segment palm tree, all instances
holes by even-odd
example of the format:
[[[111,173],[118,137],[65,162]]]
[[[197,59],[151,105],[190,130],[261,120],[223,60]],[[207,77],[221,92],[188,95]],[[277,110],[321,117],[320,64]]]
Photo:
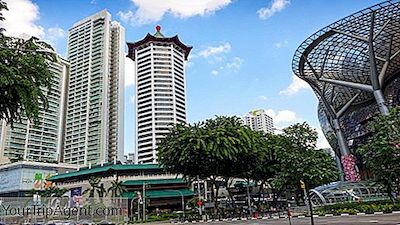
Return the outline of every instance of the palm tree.
[[[108,192],[111,192],[111,197],[115,198],[116,197],[120,196],[123,193],[127,191],[127,190],[124,185],[123,187],[123,182],[118,180],[118,177],[117,179],[111,182],[111,186],[108,188]]]
[[[90,187],[83,192],[83,195],[87,194],[88,196],[89,197],[93,198],[99,187],[99,182],[100,184],[101,178],[99,177],[91,177],[89,180]]]
[[[62,197],[67,191],[67,189],[63,188],[59,188],[59,187],[52,185],[54,186],[51,186],[45,189],[46,190],[41,193],[42,198],[43,197]]]
[[[62,197],[68,190],[65,188],[60,188],[56,187],[53,191],[53,192],[52,196],[55,197]]]
[[[97,193],[100,198],[101,199],[107,195],[107,192],[105,188],[103,183],[101,184],[97,187]]]

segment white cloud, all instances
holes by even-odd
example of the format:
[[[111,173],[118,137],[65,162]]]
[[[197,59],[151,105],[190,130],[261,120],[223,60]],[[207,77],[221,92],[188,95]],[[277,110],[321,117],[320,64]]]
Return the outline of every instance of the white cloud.
[[[0,27],[6,28],[5,34],[11,36],[19,36],[22,34],[27,34],[33,36],[39,37],[40,38],[44,36],[44,28],[36,23],[39,18],[39,7],[35,4],[28,0],[5,0],[6,3],[9,10],[3,10],[2,12],[4,15],[5,20],[0,22]]]
[[[51,41],[56,41],[57,39],[64,38],[65,36],[65,32],[61,27],[60,29],[57,25],[56,27],[52,27],[47,29],[46,34],[46,38],[50,40]]]
[[[234,57],[230,63],[229,61],[226,65],[226,68],[231,69],[234,71],[238,71],[243,63],[244,60],[239,57]]]
[[[213,76],[217,76],[219,73],[220,72],[216,70],[212,70],[211,73]]]
[[[283,110],[276,112],[276,111],[272,109],[268,109],[264,111],[267,112],[265,113],[273,118],[273,120],[274,124],[278,124],[283,122],[286,123],[294,122],[298,121],[298,119],[296,113],[292,111],[288,110]]]
[[[190,61],[187,61],[185,65],[187,67],[185,68],[190,68],[190,67],[194,66],[194,62]]]
[[[116,14],[119,16],[119,19],[126,23],[132,23],[133,25],[135,18],[134,19],[134,14],[133,12],[129,10],[130,11],[124,12],[120,11]]]
[[[309,85],[306,82],[294,75],[292,77],[292,81],[290,85],[285,89],[279,92],[280,95],[285,95],[290,96],[295,94],[302,90],[304,90],[311,89]]]
[[[272,109],[266,109],[265,111],[267,115],[271,116],[273,118],[274,128],[275,128],[274,132],[277,134],[282,134],[284,128],[294,124],[303,122],[304,120],[297,115],[294,111],[288,110],[284,110],[276,111]],[[311,126],[311,127],[317,131],[318,136],[317,143],[317,147],[320,148],[331,148],[322,131],[319,127]]]
[[[276,48],[280,48],[285,47],[288,45],[288,41],[287,40],[283,40],[285,41],[275,43],[274,45]]]
[[[203,50],[198,53],[198,55],[202,56],[202,57],[206,58],[210,56],[216,56],[216,55],[229,52],[231,50],[231,46],[230,43],[224,43],[218,46],[210,46]]]
[[[257,12],[259,16],[259,18],[265,20],[272,16],[276,13],[282,10],[287,6],[290,4],[290,0],[273,0],[271,6],[269,7],[265,7],[258,10]]]
[[[152,23],[162,20],[165,14],[170,14],[175,17],[183,19],[195,16],[202,16],[213,13],[223,8],[228,5],[233,1],[229,0],[198,0],[194,1],[180,0],[131,0],[137,8],[135,12],[130,10],[125,12],[119,11],[118,15],[122,21],[136,25],[140,25]]]
[[[125,57],[125,87],[132,86],[135,84],[135,65],[134,61],[127,57]]]
[[[327,148],[331,148],[331,147],[329,143],[325,137],[325,136],[320,128],[316,127],[312,127],[317,131],[318,135],[317,146],[319,148],[323,148],[323,149]]]
[[[265,101],[269,99],[265,96],[263,95],[260,96],[258,96],[257,99],[261,101]]]
[[[272,109],[266,109],[265,111],[267,115],[271,116],[273,120],[274,126],[276,128],[278,128],[278,130],[282,129],[295,123],[301,122],[303,121],[294,111],[288,110],[284,110],[276,111]]]

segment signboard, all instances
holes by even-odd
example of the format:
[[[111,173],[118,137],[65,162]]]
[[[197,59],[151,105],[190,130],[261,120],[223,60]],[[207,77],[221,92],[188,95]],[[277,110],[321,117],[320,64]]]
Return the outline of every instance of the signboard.
[[[70,197],[79,196],[83,195],[82,194],[82,189],[81,187],[77,187],[75,188],[71,188],[70,191]]]
[[[300,181],[300,185],[301,189],[305,189],[305,184],[301,179]]]
[[[70,191],[70,199],[69,203],[70,207],[79,206],[79,205],[81,201],[81,200],[82,199],[78,198],[82,196],[82,189],[81,187],[77,187],[75,188],[71,188]]]

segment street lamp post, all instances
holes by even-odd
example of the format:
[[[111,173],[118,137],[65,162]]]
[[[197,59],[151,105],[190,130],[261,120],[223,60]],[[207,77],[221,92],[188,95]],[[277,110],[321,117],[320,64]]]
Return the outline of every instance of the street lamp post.
[[[143,218],[142,218],[144,222],[146,219],[146,182],[144,182],[143,185],[143,198],[142,196],[143,200]]]

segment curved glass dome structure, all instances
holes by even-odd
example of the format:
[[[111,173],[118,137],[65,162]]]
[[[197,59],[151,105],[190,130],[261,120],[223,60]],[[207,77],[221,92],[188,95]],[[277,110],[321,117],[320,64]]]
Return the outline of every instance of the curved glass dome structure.
[[[310,199],[313,205],[314,206],[318,206],[338,203],[342,202],[357,201],[367,201],[386,200],[388,199],[387,194],[381,191],[377,186],[370,182],[365,181],[359,182],[346,182],[338,181],[340,182],[335,182],[315,188],[310,190]]]
[[[368,135],[367,123],[377,114],[387,114],[390,107],[394,105],[399,105],[400,97],[400,0],[391,0],[367,8],[342,19],[318,31],[305,40],[296,51],[292,63],[292,69],[297,76],[307,82],[311,87],[319,100],[318,114],[324,133],[339,156],[346,156],[351,154],[353,148],[363,143]]]

